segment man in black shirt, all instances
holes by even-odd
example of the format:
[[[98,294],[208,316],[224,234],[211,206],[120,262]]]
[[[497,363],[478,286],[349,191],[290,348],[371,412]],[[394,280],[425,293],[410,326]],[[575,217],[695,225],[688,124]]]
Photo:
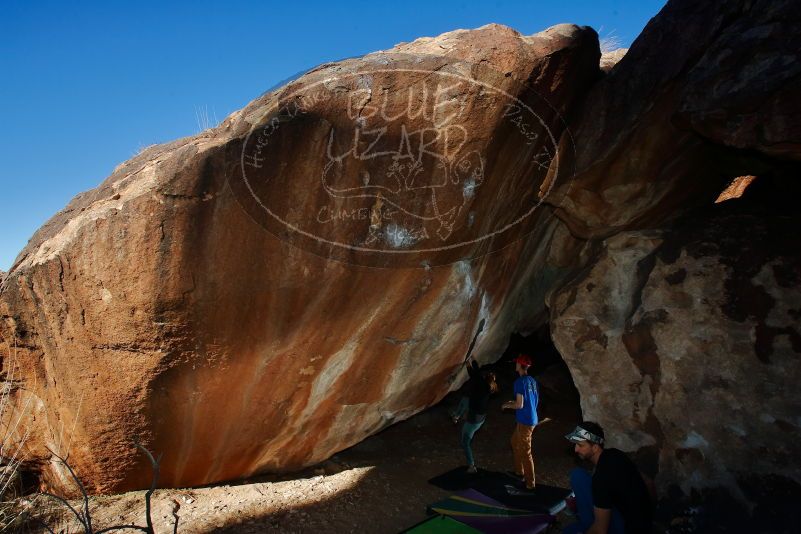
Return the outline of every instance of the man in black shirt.
[[[579,523],[569,526],[564,532],[608,533],[647,533],[651,531],[652,517],[652,505],[648,488],[641,473],[625,453],[615,448],[604,449],[604,431],[598,424],[591,422],[582,422],[565,438],[574,443],[576,454],[582,459],[591,462],[595,468],[592,475],[582,469],[577,469],[571,472],[571,485],[576,498]]]

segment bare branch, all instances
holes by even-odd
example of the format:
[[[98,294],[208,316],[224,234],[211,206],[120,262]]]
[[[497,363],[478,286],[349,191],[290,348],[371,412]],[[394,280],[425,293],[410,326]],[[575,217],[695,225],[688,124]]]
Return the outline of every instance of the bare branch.
[[[151,534],[154,533],[151,515],[151,497],[156,487],[160,469],[160,462],[162,455],[156,460],[150,452],[150,451],[137,442],[135,442],[136,447],[142,451],[147,457],[151,464],[153,471],[153,475],[150,488],[145,494],[146,516],[147,526]]]
[[[89,496],[85,487],[69,464],[67,460],[48,448],[49,452],[65,466],[82,493],[84,502],[82,511],[78,512],[65,498],[49,493],[40,494],[55,499],[68,508],[75,516],[83,527],[85,534],[99,534],[119,530],[137,530],[149,534],[154,534],[154,528],[151,516],[151,498],[156,488],[160,470],[161,454],[157,459],[143,446],[135,442],[136,447],[144,453],[151,464],[153,471],[153,476],[150,487],[145,494],[146,514],[147,525],[143,526],[131,524],[106,527],[97,531],[93,531],[89,506]],[[175,520],[173,532],[177,534],[178,526],[178,519],[177,511],[180,505],[172,509]],[[52,529],[45,525],[48,531],[52,533]],[[37,518],[38,521],[43,522]]]
[[[92,534],[91,516],[89,512],[89,497],[85,487],[65,458],[63,458],[48,448],[48,451],[61,461],[68,470],[71,476],[78,486],[82,494],[84,502],[84,513],[85,521],[84,526],[88,534]]]
[[[41,495],[53,498],[59,501],[71,511],[74,512],[73,513],[84,528],[85,532],[90,532],[84,519],[82,515],[73,507],[69,503],[66,499],[48,492],[42,492]]]
[[[178,512],[181,506],[177,499],[173,499],[174,506],[172,510],[172,514],[174,518],[174,525],[173,534],[177,534],[178,528],[179,519]]]

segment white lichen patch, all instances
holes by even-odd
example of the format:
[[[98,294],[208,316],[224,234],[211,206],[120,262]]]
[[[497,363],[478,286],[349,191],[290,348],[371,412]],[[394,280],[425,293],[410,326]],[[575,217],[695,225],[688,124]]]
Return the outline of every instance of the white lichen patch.
[[[104,288],[102,288],[100,292],[100,297],[103,302],[107,304],[111,302],[113,298],[112,294],[111,293],[108,289]]]
[[[462,280],[462,289],[464,296],[467,300],[471,299],[476,293],[476,286],[472,274],[472,268],[470,262],[465,260],[454,263],[454,269],[456,273]]]
[[[313,385],[310,397],[310,405],[314,405],[314,401],[320,401],[329,391],[334,382],[344,374],[351,365],[356,354],[358,346],[357,339],[353,339],[334,355],[329,360],[326,365],[320,372]]]
[[[362,337],[373,321],[368,319],[352,336],[344,346],[327,360],[320,370],[313,382],[306,410],[298,420],[305,420],[330,393],[331,389],[339,378],[343,376],[350,368],[359,350]],[[320,359],[319,355],[314,360]]]
[[[397,224],[393,223],[385,227],[384,237],[387,243],[394,248],[399,249],[409,248],[418,241],[413,232]]]
[[[475,179],[472,176],[464,182],[463,187],[463,195],[465,199],[472,199],[475,194],[475,190],[477,186]]]

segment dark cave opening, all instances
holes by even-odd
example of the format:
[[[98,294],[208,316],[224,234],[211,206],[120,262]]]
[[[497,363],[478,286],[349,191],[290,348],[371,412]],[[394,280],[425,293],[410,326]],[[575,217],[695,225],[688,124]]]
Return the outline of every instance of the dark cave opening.
[[[520,353],[528,354],[532,357],[533,363],[530,373],[534,375],[538,374],[555,365],[565,364],[563,360],[551,339],[549,326],[545,324],[535,331],[525,334],[515,332],[511,334],[508,346],[501,357],[499,361],[506,361],[510,362]]]
[[[582,419],[580,395],[575,385],[569,368],[551,339],[550,326],[546,323],[534,331],[524,333],[512,332],[507,348],[502,355],[493,366],[502,370],[501,374],[505,380],[501,380],[502,387],[511,392],[515,374],[513,361],[520,353],[529,355],[533,361],[528,373],[538,381],[540,388],[540,402],[538,411],[541,420],[548,418],[562,427],[571,427]]]

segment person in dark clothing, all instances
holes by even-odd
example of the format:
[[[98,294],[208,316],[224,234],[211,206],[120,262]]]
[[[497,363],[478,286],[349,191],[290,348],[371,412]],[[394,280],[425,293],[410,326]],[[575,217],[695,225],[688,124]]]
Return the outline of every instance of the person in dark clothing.
[[[595,466],[592,474],[581,468],[574,469],[570,476],[571,484],[576,500],[578,523],[568,526],[563,532],[571,534],[582,532],[589,533],[615,533],[638,534],[651,532],[653,511],[650,493],[643,475],[625,453],[615,448],[604,449],[604,431],[598,424],[589,421],[580,423],[571,433],[565,436],[574,446],[575,453],[582,459],[590,462]]]
[[[466,456],[468,473],[476,473],[477,471],[471,445],[475,433],[483,426],[486,416],[488,402],[491,395],[496,392],[498,388],[495,374],[491,372],[482,373],[476,361],[470,358],[467,367],[469,378],[467,386],[467,396],[463,398],[456,413],[452,414],[455,423],[466,413],[466,418],[461,430],[460,442]]]

